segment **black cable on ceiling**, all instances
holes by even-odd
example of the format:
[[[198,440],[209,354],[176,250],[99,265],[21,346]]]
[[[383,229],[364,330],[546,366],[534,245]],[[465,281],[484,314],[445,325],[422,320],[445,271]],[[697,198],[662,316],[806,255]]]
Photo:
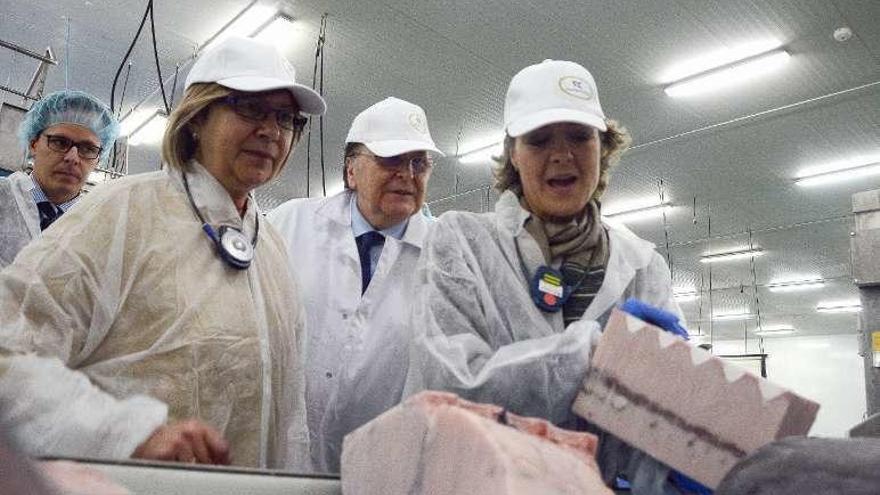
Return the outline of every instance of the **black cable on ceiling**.
[[[152,0],[149,0],[136,33],[129,46],[124,57],[120,63],[115,75],[111,89],[110,106],[112,113],[115,109],[115,95],[117,83],[126,62],[130,56],[137,41],[141,33],[152,8]]]
[[[170,115],[170,106],[166,96],[164,86],[158,54],[156,38],[154,17],[153,0],[149,0],[135,35],[130,44],[119,66],[116,71],[111,89],[110,107],[111,113],[115,113],[116,107],[115,97],[116,87],[123,68],[130,57],[133,50],[142,32],[147,19],[149,16],[153,52],[165,113]],[[130,62],[123,87],[123,98],[131,68]],[[115,165],[117,158],[117,150],[114,144],[112,159],[112,163]],[[122,98],[120,100],[120,113],[121,115]]]
[[[115,93],[119,77],[126,62],[129,58],[138,39],[141,33],[152,8],[152,0],[149,0],[136,33],[129,46],[124,57],[120,63],[115,75],[111,89],[110,105],[111,113],[114,113],[115,109]],[[114,168],[117,160],[117,148],[114,143],[112,157],[112,161]],[[121,111],[121,101],[120,103],[120,113]]]
[[[707,263],[708,267],[709,305],[709,328],[710,344],[714,346],[714,318],[713,295],[713,263]],[[712,253],[711,244],[711,237],[712,233],[711,228],[711,203],[707,203],[707,237],[709,239],[709,252]]]
[[[119,110],[114,113],[117,119],[120,117],[122,105],[125,95],[129,79],[132,66],[132,64],[130,61],[127,66],[125,77],[122,88],[122,93],[120,99]]]
[[[320,80],[319,93],[323,98],[324,92],[324,66],[325,56],[324,47],[326,31],[327,12],[321,17],[321,25],[319,38],[321,47],[320,68]],[[319,116],[319,134],[321,158],[321,171],[322,191],[323,197],[327,197],[324,146],[325,142],[324,137],[324,115]]]
[[[319,32],[316,44],[315,59],[313,69],[312,87],[322,96],[324,92],[323,83],[323,66],[324,48],[327,13],[324,13],[321,18]],[[313,126],[313,115],[309,119],[309,125],[307,138],[306,165],[306,197],[310,197],[310,188],[311,176],[310,172],[311,158],[311,138]],[[323,123],[323,115],[318,117],[319,121],[319,141],[321,157],[320,160],[323,194],[326,198],[326,188],[324,146]],[[318,78],[319,70],[320,65],[320,81]]]
[[[757,324],[757,328],[759,331],[763,329],[759,295],[758,292],[755,257],[753,254],[750,258],[750,262],[753,281],[755,308],[756,308]],[[751,227],[748,231],[749,247],[750,250],[754,250],[753,237]],[[764,353],[763,342],[763,338],[759,333],[759,349],[761,353]],[[746,338],[746,352],[748,351],[747,344],[747,335]]]
[[[670,279],[674,280],[674,268],[670,249],[669,236],[669,228],[665,206],[666,201],[665,198],[665,187],[663,179],[661,177],[658,181],[658,190],[661,208],[662,222],[664,230],[665,246],[667,257],[667,262],[670,272]]]
[[[165,92],[160,64],[158,54],[154,18],[153,0],[149,0],[149,5],[148,5],[150,21],[152,46],[158,79],[159,85],[166,114],[170,114],[171,108],[168,102]]]
[[[173,107],[174,103],[174,99],[177,85],[180,65],[178,63],[175,67],[175,70],[173,79],[171,89],[170,107]]]

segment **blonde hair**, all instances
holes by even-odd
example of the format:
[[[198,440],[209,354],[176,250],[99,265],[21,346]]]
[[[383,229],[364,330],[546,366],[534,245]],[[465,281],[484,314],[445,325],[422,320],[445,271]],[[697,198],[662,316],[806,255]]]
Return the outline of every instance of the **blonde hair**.
[[[207,109],[215,102],[232,94],[233,90],[216,83],[195,83],[187,89],[181,102],[171,113],[164,135],[162,147],[162,160],[171,167],[182,169],[195,154],[197,146],[190,123],[201,118],[207,113]]]
[[[607,130],[601,133],[600,172],[598,185],[591,199],[599,199],[604,193],[608,186],[612,169],[629,146],[631,142],[631,138],[627,130],[614,120],[606,120]],[[523,193],[521,179],[518,172],[512,163],[510,157],[514,142],[514,138],[506,136],[504,142],[502,155],[496,159],[497,166],[494,170],[495,182],[494,186],[497,191],[503,192],[509,189],[519,195]]]

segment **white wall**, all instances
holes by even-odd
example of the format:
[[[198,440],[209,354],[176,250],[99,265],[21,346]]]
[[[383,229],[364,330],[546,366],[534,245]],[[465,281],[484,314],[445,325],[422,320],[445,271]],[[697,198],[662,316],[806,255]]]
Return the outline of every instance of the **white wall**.
[[[769,380],[822,404],[810,435],[843,437],[851,427],[863,420],[866,410],[866,403],[863,360],[858,353],[858,335],[841,335],[764,338],[764,349],[767,354],[767,374]],[[740,354],[746,352],[743,341],[716,341],[713,350],[715,354]],[[750,339],[747,352],[758,352],[757,342]]]

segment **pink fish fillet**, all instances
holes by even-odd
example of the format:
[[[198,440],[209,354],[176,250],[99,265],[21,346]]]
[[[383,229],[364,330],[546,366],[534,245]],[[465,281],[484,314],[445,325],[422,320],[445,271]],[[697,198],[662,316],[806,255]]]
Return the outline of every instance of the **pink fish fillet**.
[[[602,482],[595,459],[598,438],[588,433],[563,430],[541,419],[523,417],[508,413],[499,406],[469,402],[449,393],[423,391],[346,436],[342,456],[342,481],[344,495],[429,494],[433,495],[474,494],[541,494],[554,495],[613,494]]]

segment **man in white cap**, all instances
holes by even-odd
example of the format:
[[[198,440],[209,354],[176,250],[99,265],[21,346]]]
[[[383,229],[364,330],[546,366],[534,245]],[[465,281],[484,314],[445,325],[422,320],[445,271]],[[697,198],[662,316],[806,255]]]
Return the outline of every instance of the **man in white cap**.
[[[343,436],[399,402],[407,369],[409,336],[409,299],[413,284],[412,276],[429,224],[421,212],[432,167],[431,153],[442,155],[431,139],[424,110],[417,105],[395,98],[387,98],[356,115],[348,134],[344,159],[344,191],[329,198],[291,200],[270,213],[269,219],[287,239],[291,265],[299,279],[306,309],[306,403],[315,464],[330,472],[338,471]]]

